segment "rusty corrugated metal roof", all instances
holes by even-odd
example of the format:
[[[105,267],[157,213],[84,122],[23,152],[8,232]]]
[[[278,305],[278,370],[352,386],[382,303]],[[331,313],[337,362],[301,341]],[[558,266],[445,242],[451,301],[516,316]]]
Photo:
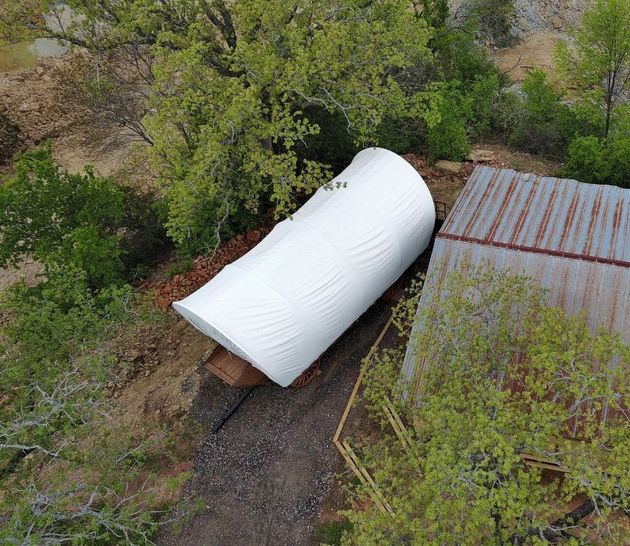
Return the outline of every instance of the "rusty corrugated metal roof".
[[[560,307],[570,314],[585,313],[588,324],[594,330],[600,327],[620,333],[626,343],[630,343],[630,191],[615,187],[586,184],[574,181],[519,173],[512,170],[476,167],[437,236],[428,269],[426,283],[436,286],[466,259],[472,264],[488,263],[499,269],[509,269],[516,274],[523,274],[533,278],[547,291],[548,305]],[[410,343],[403,363],[403,377],[410,382],[410,393],[416,392],[426,363],[419,363]],[[420,299],[419,310],[430,302]],[[417,321],[412,330],[412,337],[418,326]]]
[[[520,173],[512,170],[477,167],[472,174],[440,231],[440,235],[478,243],[530,251],[546,251],[551,254],[595,261],[608,261],[630,266],[630,191],[615,186],[585,184],[573,180],[553,178]]]

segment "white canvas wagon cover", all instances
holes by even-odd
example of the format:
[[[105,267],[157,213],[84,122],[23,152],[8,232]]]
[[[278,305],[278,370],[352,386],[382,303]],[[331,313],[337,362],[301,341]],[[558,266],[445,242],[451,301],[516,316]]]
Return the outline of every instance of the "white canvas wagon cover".
[[[435,209],[429,190],[416,170],[401,157],[385,149],[369,148],[358,153],[348,167],[332,181],[333,189],[321,188],[289,219],[282,221],[251,251],[225,268],[204,286],[186,298],[173,304],[174,308],[202,332],[253,365],[278,384],[288,386],[322,354],[411,264],[428,246],[435,223]]]

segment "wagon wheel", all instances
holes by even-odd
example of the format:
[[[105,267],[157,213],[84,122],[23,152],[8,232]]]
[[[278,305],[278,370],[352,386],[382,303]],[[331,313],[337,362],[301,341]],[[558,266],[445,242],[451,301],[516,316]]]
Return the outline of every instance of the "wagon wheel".
[[[320,368],[320,363],[318,359],[315,363],[314,363],[297,378],[293,382],[290,386],[297,388],[303,388],[309,384],[321,373]]]

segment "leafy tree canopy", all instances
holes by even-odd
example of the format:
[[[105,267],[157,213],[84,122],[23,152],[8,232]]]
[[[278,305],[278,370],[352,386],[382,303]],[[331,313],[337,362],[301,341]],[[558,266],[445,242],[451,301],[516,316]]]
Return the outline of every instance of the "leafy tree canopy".
[[[579,92],[579,98],[596,104],[603,108],[605,119],[605,133],[607,137],[613,121],[613,112],[616,107],[630,98],[630,3],[626,0],[597,0],[593,8],[584,14],[580,26],[572,32],[574,42],[569,45],[561,41],[557,52],[558,64],[568,82]]]
[[[190,251],[207,251],[230,221],[247,222],[248,215],[260,213],[270,203],[280,215],[293,211],[300,196],[330,180],[330,167],[319,161],[300,157],[295,148],[319,133],[320,127],[304,112],[313,108],[339,114],[358,144],[376,144],[376,130],[385,115],[424,119],[430,124],[439,120],[436,93],[402,76],[413,64],[429,60],[427,44],[430,33],[423,18],[417,15],[406,0],[325,0],[317,2],[302,0],[247,0],[236,2],[217,0],[173,1],[151,0],[69,1],[78,16],[68,28],[52,32],[39,23],[39,33],[55,34],[96,51],[130,46],[145,51],[151,59],[152,83],[152,113],[146,121],[168,198],[167,232],[181,248]],[[54,2],[29,1],[3,18],[24,22],[44,9],[54,9]]]
[[[20,156],[16,163],[16,175],[0,185],[0,267],[17,264],[28,255],[44,263],[48,277],[62,268],[83,272],[89,287],[98,288],[121,282],[127,272],[160,243],[156,216],[148,206],[150,196],[134,192],[131,188],[120,185],[107,178],[99,177],[88,167],[84,173],[71,173],[58,168],[52,156],[51,148],[48,143]]]
[[[416,352],[420,377],[407,401],[399,402],[399,410],[408,423],[407,448],[387,425],[383,439],[364,448],[362,458],[394,514],[383,514],[369,503],[367,492],[361,487],[355,489],[358,508],[345,513],[353,527],[345,534],[344,544],[492,545],[511,544],[542,544],[552,542],[621,544],[629,531],[630,471],[630,430],[628,416],[630,349],[612,334],[590,332],[584,320],[544,306],[544,293],[528,279],[483,267],[451,273],[444,286],[425,288],[424,296],[435,304],[422,306],[418,331],[410,341]],[[366,399],[380,417],[385,396],[392,396],[393,385],[397,385],[402,353],[385,351],[368,367]],[[553,474],[524,462],[525,456],[559,465],[565,472]]]

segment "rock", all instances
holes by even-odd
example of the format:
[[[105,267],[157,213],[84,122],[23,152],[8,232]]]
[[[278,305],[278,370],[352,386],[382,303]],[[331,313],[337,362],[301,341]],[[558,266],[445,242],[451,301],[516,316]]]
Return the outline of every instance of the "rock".
[[[491,150],[477,149],[473,149],[468,156],[468,160],[475,162],[486,162],[495,160],[496,158],[495,154]]]
[[[261,237],[261,235],[260,231],[255,229],[252,229],[247,231],[246,235],[247,241],[251,243],[255,243],[259,241]]]
[[[136,363],[140,361],[144,358],[142,353],[139,350],[135,349],[130,351],[129,352],[127,358],[130,361]]]
[[[22,112],[37,111],[39,110],[39,105],[35,102],[23,102],[19,107],[18,111]]]
[[[444,160],[441,160],[436,163],[436,166],[445,170],[456,173],[461,169],[463,164],[461,162],[457,162]]]

